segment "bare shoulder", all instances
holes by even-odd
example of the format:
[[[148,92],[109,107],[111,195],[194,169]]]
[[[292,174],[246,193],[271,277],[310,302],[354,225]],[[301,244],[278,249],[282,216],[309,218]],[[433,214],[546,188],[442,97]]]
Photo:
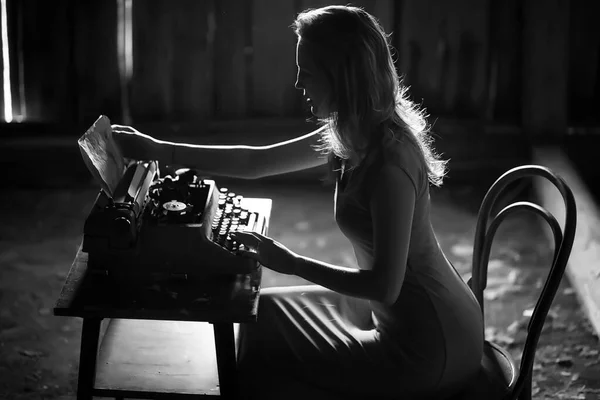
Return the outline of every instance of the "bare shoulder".
[[[313,168],[327,164],[327,158],[314,148],[321,144],[320,138],[325,132],[327,127],[323,126],[307,134],[282,142],[271,145],[258,147],[253,157],[254,163],[254,167],[259,178],[300,171]]]

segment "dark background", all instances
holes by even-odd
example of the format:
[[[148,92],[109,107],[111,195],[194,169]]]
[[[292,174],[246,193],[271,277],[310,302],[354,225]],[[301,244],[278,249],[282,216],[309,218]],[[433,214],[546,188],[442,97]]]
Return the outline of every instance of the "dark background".
[[[295,89],[295,35],[289,27],[298,11],[337,2],[302,0],[231,0],[75,1],[7,0],[13,105],[16,123],[0,125],[3,163],[16,171],[3,181],[21,186],[31,174],[45,174],[32,166],[32,158],[55,162],[53,173],[40,179],[50,184],[60,184],[58,176],[69,175],[87,180],[87,172],[80,160],[75,140],[103,113],[114,123],[126,123],[156,137],[198,143],[271,144],[311,130],[315,124],[305,121],[311,114],[302,107],[300,92]],[[450,159],[451,179],[467,179],[484,170],[495,174],[529,159],[531,146],[540,143],[559,144],[572,152],[587,151],[585,157],[576,157],[586,171],[593,169],[594,145],[598,143],[600,98],[600,2],[593,0],[432,0],[416,1],[364,0],[351,3],[365,8],[380,20],[395,47],[398,71],[404,76],[413,99],[429,111],[438,150]],[[131,52],[124,51],[119,30],[132,32]],[[128,74],[123,66],[126,59],[133,60],[133,68]]]
[[[295,0],[7,0],[13,122],[3,122],[3,96],[0,100],[0,361],[0,400],[72,400],[76,396],[82,319],[55,317],[52,311],[82,239],[83,226],[99,190],[82,160],[76,141],[101,114],[159,138],[193,143],[272,144],[315,129],[295,87],[295,36],[289,26],[299,11],[338,2]],[[598,317],[593,329],[587,303],[600,307],[600,273],[598,269],[600,169],[596,164],[600,140],[600,0],[365,0],[352,2],[379,17],[396,50],[396,66],[410,88],[411,97],[429,111],[437,151],[451,161],[444,187],[431,190],[432,220],[440,245],[465,280],[470,275],[474,232],[479,205],[492,182],[511,167],[530,163],[543,164],[564,175],[578,200],[578,233],[568,272],[582,280],[564,278],[549,315],[537,349],[533,385],[533,399],[563,398],[596,399],[600,396],[600,357],[598,350]],[[486,338],[509,349],[516,361],[520,358],[529,321],[522,311],[534,307],[553,257],[549,231],[532,214],[508,218],[498,231],[490,256],[488,286],[485,292]],[[332,188],[321,186],[318,179],[324,171],[320,168],[260,180],[217,179],[218,185],[248,197],[262,197],[274,200],[268,234],[298,254],[336,265],[356,267],[355,253],[333,219]],[[263,287],[306,284],[301,278],[263,269]],[[536,199],[536,191],[528,184],[517,183],[501,201]],[[536,190],[541,204],[562,211],[562,199],[546,197]],[[124,50],[123,32],[131,32],[131,52]]]
[[[118,14],[122,1],[72,1],[8,0],[14,105],[14,113],[23,114],[25,122],[90,125],[100,112],[117,121],[123,121],[128,113],[133,123],[203,124],[213,121],[265,118],[304,118],[300,97],[293,86],[295,79],[295,36],[289,26],[298,12],[306,8],[345,2],[301,0],[222,0],[132,1],[131,20]],[[600,107],[600,25],[597,20],[600,8],[595,0],[552,1],[532,0],[457,0],[450,2],[437,0],[413,1],[365,0],[350,3],[364,8],[380,20],[396,49],[398,71],[404,75],[415,99],[422,102],[435,118],[488,121],[520,125],[538,113],[524,104],[528,99],[545,100],[536,107],[553,108],[555,124],[592,125],[600,122],[597,111]],[[133,35],[133,74],[129,79],[118,65],[126,51],[119,52],[118,24],[129,25]]]

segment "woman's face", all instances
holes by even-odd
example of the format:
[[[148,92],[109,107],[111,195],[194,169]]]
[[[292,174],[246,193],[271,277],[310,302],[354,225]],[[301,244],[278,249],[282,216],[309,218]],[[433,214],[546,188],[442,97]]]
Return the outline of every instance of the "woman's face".
[[[327,118],[331,112],[330,101],[330,87],[322,71],[317,66],[315,62],[315,52],[311,43],[299,39],[297,44],[296,55],[296,62],[298,70],[295,86],[298,89],[303,90],[304,99],[310,107],[312,114],[320,118]]]

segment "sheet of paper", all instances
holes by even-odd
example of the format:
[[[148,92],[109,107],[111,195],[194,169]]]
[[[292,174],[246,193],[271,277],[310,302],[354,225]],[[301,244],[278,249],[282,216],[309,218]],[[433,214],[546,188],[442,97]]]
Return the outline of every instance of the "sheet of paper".
[[[89,171],[95,179],[106,192],[109,196],[113,197],[117,186],[124,173],[125,163],[118,146],[113,138],[111,124],[108,117],[101,115],[95,122],[78,140],[78,144],[84,161]]]

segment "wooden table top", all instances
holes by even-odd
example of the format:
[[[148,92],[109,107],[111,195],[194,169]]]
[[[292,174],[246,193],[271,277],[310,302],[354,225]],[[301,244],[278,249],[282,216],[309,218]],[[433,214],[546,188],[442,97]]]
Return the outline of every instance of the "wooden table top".
[[[54,315],[58,316],[160,320],[223,322],[256,322],[262,270],[260,266],[253,274],[242,275],[223,275],[191,278],[187,280],[157,280],[149,277],[134,279],[118,279],[114,277],[89,274],[87,266],[88,254],[82,251],[80,246],[54,308]],[[266,233],[271,209],[271,199],[245,199],[246,204],[266,217],[265,230]]]

